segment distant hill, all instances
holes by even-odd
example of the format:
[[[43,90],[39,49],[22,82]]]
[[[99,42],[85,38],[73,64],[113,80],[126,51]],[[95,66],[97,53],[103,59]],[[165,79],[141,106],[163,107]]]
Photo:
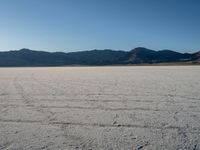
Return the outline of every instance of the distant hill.
[[[193,61],[193,63],[200,63],[200,51],[198,52],[197,52],[192,55],[192,57],[191,61]]]
[[[170,50],[162,50],[158,51],[150,50],[145,48],[139,47],[134,49],[130,52],[129,63],[134,63],[132,64],[139,63],[159,63],[174,62],[187,61],[191,59],[192,55],[187,53],[180,53]]]
[[[139,47],[130,51],[126,51],[102,50],[96,50],[84,51],[64,53],[65,52],[52,52],[38,51],[26,49],[17,50],[0,52],[0,65],[1,67],[33,66],[54,66],[77,65],[116,65],[123,64],[121,65],[136,64],[146,64],[169,63],[181,63],[179,62],[185,63],[189,62],[196,63],[200,63],[200,52],[192,53],[193,54],[185,53],[181,53],[170,50],[164,50],[156,51],[141,47]]]

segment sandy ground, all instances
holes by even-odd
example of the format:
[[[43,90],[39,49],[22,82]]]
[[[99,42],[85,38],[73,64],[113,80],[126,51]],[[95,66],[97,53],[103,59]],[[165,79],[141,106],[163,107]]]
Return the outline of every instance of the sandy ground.
[[[83,149],[92,150],[100,149],[113,150],[132,150],[153,149],[164,150],[168,149],[175,150],[184,149],[195,150],[200,149],[200,66],[136,66],[132,67],[72,67],[50,68],[0,68],[0,149],[49,149],[54,150],[58,149],[65,150]]]

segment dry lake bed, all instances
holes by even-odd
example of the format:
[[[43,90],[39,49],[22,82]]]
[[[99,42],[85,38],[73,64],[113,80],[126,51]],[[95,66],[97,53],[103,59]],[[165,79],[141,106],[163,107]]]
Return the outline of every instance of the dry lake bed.
[[[84,149],[89,150],[141,150],[145,149],[152,150],[180,150],[196,150],[200,149],[200,66],[130,66],[128,67],[67,67],[15,68],[0,68],[0,149],[19,150],[37,149],[64,150]]]

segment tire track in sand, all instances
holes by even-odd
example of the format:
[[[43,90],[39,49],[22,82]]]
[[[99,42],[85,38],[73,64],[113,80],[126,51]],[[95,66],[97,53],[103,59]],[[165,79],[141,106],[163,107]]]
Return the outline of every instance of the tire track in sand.
[[[16,76],[14,79],[13,83],[15,87],[15,88],[19,95],[21,95],[22,98],[25,105],[24,106],[31,109],[32,111],[36,111],[40,113],[42,114],[40,115],[43,115],[45,119],[44,121],[54,120],[55,119],[54,117],[54,113],[52,112],[48,109],[43,110],[43,109],[39,107],[35,107],[34,102],[35,104],[34,99],[34,98],[25,93],[24,87],[20,84],[20,81],[19,76]]]
[[[23,86],[20,86],[20,84],[18,84],[22,90],[18,93],[21,94],[25,101],[26,102],[30,102],[30,97],[32,100],[32,107],[34,108],[30,108],[33,110],[41,113],[42,116],[44,116],[44,120],[35,120],[37,121],[31,120],[16,120],[16,122],[13,120],[7,120],[7,122],[14,123],[31,123],[41,124],[52,125],[58,127],[59,129],[62,133],[60,136],[64,137],[66,142],[68,139],[66,135],[66,124],[55,124],[55,123],[57,119],[55,113],[51,111],[49,107],[46,107],[45,109],[41,107],[35,107],[33,104],[33,97],[32,97],[25,93],[25,91],[23,90]],[[44,87],[46,86],[46,87],[49,91],[49,87],[48,85],[47,87],[46,84],[42,84],[33,79],[31,74],[30,78],[33,83],[40,86],[38,86],[36,87],[38,88],[42,86],[43,87]],[[91,142],[95,140],[91,138],[89,140],[84,138],[82,138],[81,141],[84,141],[86,144],[88,140],[89,141]],[[50,88],[53,91],[57,93],[57,88]],[[63,93],[59,91],[59,94],[63,94]],[[35,90],[33,89],[32,89],[33,91]],[[39,103],[39,101],[36,102]],[[5,119],[4,122],[6,121]]]
[[[11,119],[0,119],[0,122],[7,123],[21,123],[30,124],[34,123],[38,124],[38,123],[42,125],[56,125],[73,126],[79,126],[94,127],[98,127],[103,128],[107,127],[114,128],[136,128],[151,129],[155,129],[168,130],[166,129],[175,130],[185,130],[185,127],[176,126],[172,125],[168,126],[157,126],[147,125],[129,124],[114,124],[96,123],[90,123],[72,122],[66,122],[58,121],[44,122],[40,120],[27,120],[15,119],[17,120]],[[194,131],[191,133],[200,133],[200,127],[188,127],[186,128]]]

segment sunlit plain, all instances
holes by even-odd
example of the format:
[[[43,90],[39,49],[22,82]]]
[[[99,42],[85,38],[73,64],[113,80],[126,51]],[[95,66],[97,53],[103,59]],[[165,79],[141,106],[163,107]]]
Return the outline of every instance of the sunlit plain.
[[[191,149],[199,147],[200,137],[200,66],[132,66],[127,67],[71,67],[21,68],[0,68],[0,149],[100,149],[127,150],[147,148],[148,149]]]

